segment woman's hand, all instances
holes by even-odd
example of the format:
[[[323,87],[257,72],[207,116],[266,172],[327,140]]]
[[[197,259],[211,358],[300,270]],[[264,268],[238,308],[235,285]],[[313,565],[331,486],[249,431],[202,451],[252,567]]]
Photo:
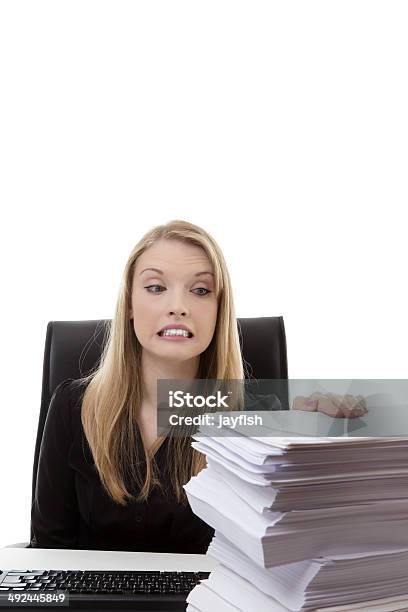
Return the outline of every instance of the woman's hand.
[[[292,409],[297,410],[318,411],[332,417],[349,418],[360,417],[368,413],[365,400],[362,395],[355,396],[351,395],[341,395],[329,393],[324,395],[316,392],[309,396],[298,396],[294,398]]]

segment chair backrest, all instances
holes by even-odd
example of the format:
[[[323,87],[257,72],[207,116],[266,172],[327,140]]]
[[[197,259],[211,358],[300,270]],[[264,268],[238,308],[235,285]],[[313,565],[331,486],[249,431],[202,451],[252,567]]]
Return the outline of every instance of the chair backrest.
[[[110,320],[89,320],[87,321],[52,321],[48,323],[46,335],[43,368],[41,403],[34,457],[32,488],[32,504],[34,500],[36,486],[38,462],[45,421],[53,392],[60,383],[68,378],[78,379],[91,371],[99,361],[106,338]],[[242,355],[250,379],[276,379],[287,380],[288,376],[286,340],[283,317],[238,318],[238,324]],[[287,392],[284,387],[281,399],[284,408],[288,408],[287,401]],[[31,529],[30,540],[34,537]]]

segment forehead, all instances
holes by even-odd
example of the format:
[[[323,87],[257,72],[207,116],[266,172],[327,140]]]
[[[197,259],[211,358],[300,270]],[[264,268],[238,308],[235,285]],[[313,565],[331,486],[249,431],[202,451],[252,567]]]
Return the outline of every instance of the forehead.
[[[160,240],[144,251],[138,258],[135,265],[135,273],[139,273],[147,267],[154,267],[169,273],[179,271],[197,272],[206,271],[212,271],[212,266],[204,250],[199,246],[182,242],[177,240]]]

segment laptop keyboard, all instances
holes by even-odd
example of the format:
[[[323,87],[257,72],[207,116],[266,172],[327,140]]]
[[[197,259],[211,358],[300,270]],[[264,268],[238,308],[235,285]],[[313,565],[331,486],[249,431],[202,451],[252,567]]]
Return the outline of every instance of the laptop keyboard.
[[[64,591],[70,594],[84,594],[129,595],[143,594],[187,595],[199,581],[208,578],[210,572],[125,571],[97,570],[84,571],[62,570],[8,570],[0,573],[0,594],[11,593],[40,592]]]

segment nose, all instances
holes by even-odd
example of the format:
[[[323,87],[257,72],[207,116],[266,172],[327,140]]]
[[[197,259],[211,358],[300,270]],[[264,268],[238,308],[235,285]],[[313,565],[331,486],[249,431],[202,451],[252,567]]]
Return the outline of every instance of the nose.
[[[183,297],[182,292],[174,292],[170,298],[170,304],[171,308],[169,311],[169,315],[174,316],[172,315],[181,316],[186,316],[188,312],[188,309],[185,302],[185,298]]]
[[[182,307],[173,307],[173,309],[169,311],[170,316],[171,315],[182,316],[186,316],[186,309]]]

